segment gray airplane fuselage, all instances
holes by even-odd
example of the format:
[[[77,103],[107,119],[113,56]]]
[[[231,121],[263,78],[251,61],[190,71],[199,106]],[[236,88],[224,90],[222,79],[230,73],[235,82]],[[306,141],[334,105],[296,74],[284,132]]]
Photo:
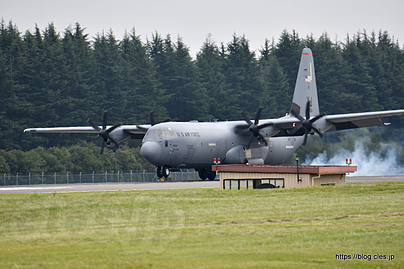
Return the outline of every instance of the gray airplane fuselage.
[[[146,134],[142,143],[141,153],[143,157],[151,163],[158,167],[165,166],[176,168],[206,168],[213,164],[215,158],[217,161],[220,157],[220,163],[243,164],[247,162],[267,164],[278,164],[284,161],[299,148],[303,141],[303,137],[299,136],[283,137],[275,137],[267,138],[269,133],[273,131],[271,127],[260,130],[267,140],[267,147],[262,140],[254,138],[249,149],[247,148],[250,138],[250,132],[245,130],[235,131],[236,127],[246,123],[239,121],[228,121],[226,122],[171,122],[158,124],[151,127]]]

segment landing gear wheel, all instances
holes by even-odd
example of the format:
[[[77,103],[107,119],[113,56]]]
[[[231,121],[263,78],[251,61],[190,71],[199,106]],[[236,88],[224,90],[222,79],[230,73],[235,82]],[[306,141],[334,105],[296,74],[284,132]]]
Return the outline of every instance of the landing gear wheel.
[[[216,173],[212,171],[208,172],[207,176],[210,181],[211,179],[211,181],[215,179],[216,177]]]
[[[208,176],[207,171],[204,169],[202,169],[198,171],[199,176],[201,179],[202,180],[206,180]]]
[[[166,178],[168,178],[170,174],[169,166],[163,166],[162,171],[162,175]]]
[[[162,171],[162,167],[157,167],[156,174],[157,172],[157,177],[160,178],[164,177],[163,176]]]

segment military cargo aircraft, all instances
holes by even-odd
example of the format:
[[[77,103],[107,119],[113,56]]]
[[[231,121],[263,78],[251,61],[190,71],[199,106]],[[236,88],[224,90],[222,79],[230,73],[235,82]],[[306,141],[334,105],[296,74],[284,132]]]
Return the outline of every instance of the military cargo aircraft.
[[[117,123],[112,126],[107,126],[105,111],[102,117],[102,126],[97,126],[89,118],[88,122],[90,126],[81,127],[30,128],[23,131],[33,133],[99,133],[96,137],[88,141],[92,141],[100,137],[103,139],[101,155],[105,146],[117,146],[126,139],[142,139],[141,154],[146,160],[157,167],[157,176],[162,177],[168,177],[171,171],[183,168],[193,168],[197,170],[201,179],[215,179],[215,173],[210,169],[214,160],[223,164],[281,164],[301,146],[306,144],[308,136],[315,135],[323,137],[324,132],[366,127],[387,125],[380,120],[380,118],[393,116],[404,115],[404,110],[395,110],[371,112],[331,115],[320,113],[319,108],[313,57],[311,49],[305,48],[302,53],[294,94],[289,114],[278,119],[260,119],[261,107],[257,109],[254,119],[250,120],[245,113],[241,112],[242,121],[208,122],[166,122],[155,124],[152,119],[150,125],[124,125]]]

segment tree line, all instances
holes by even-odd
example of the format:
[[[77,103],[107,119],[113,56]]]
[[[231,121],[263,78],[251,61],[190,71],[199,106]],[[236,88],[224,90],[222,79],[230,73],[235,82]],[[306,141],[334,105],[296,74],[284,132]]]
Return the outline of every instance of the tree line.
[[[46,150],[53,148],[73,147],[87,137],[80,135],[57,134],[35,135],[22,133],[24,128],[34,127],[69,126],[87,125],[87,117],[99,124],[102,110],[109,110],[108,123],[140,124],[149,123],[148,112],[153,110],[157,122],[169,117],[174,120],[183,121],[196,120],[203,121],[240,119],[240,109],[252,116],[259,105],[264,107],[262,118],[280,117],[289,111],[302,49],[307,46],[313,49],[321,113],[331,114],[402,108],[404,99],[404,54],[398,43],[385,31],[367,33],[363,31],[347,37],[345,41],[332,41],[326,33],[316,40],[312,35],[302,38],[295,32],[283,31],[278,40],[266,40],[259,51],[251,51],[247,37],[234,34],[229,42],[218,44],[208,35],[195,59],[190,56],[189,49],[180,37],[173,41],[170,35],[163,36],[156,31],[145,43],[133,29],[119,41],[111,31],[98,34],[91,40],[79,23],[59,33],[51,22],[43,31],[37,27],[32,31],[20,33],[16,25],[2,21],[0,27],[0,123],[0,148],[7,152],[12,150],[31,151],[39,146]],[[398,128],[403,122],[402,118],[390,119]]]
[[[109,150],[105,150],[102,156],[99,155],[99,148],[93,144],[89,144],[85,146],[78,144],[67,147],[53,147],[46,149],[40,146],[34,149],[28,151],[16,150],[0,150],[0,171],[2,176],[4,173],[11,174],[27,174],[31,173],[35,174],[61,172],[84,173],[112,171],[112,172],[123,171],[127,172],[131,171],[135,172],[154,171],[155,167],[149,163],[141,156],[139,147],[131,147],[124,145],[115,151]]]

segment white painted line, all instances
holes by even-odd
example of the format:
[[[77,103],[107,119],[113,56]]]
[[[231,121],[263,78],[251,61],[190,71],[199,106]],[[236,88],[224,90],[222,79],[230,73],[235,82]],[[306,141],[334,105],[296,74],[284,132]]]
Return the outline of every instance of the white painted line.
[[[3,190],[39,190],[54,189],[58,189],[71,188],[69,187],[0,187],[0,191]]]

